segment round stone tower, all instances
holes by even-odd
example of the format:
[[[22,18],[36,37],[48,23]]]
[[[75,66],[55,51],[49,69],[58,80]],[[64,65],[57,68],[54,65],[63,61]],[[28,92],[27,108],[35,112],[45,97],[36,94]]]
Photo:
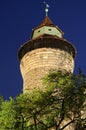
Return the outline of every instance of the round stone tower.
[[[20,63],[20,68],[23,79],[23,92],[29,92],[36,88],[37,86],[39,89],[43,89],[42,80],[45,74],[49,73],[50,70],[59,70],[64,71],[65,69],[68,73],[69,72],[73,73],[74,67],[74,59],[76,54],[75,47],[69,42],[63,38],[63,32],[58,28],[60,27],[55,26],[49,18],[50,17],[46,16],[40,25],[34,29],[33,28],[31,39],[24,44],[22,46],[19,50],[18,52],[18,56]]]

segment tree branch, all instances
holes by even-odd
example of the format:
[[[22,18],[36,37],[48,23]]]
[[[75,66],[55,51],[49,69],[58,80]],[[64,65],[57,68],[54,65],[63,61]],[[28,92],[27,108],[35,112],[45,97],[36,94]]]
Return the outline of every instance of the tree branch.
[[[69,122],[67,124],[61,128],[61,130],[62,130],[75,121],[73,120]]]
[[[64,103],[65,103],[63,98],[62,105],[61,114],[61,118],[57,126],[56,125],[56,130],[57,130],[57,129],[60,125],[64,118],[65,113],[64,110]]]
[[[34,117],[32,118],[34,118],[35,130],[37,130],[37,126],[36,119],[36,115],[34,115]]]

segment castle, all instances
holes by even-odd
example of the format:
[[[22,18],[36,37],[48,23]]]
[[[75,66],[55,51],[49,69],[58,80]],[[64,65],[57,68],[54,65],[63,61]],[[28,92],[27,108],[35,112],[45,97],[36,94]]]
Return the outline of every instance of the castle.
[[[23,92],[29,92],[36,88],[37,86],[40,90],[43,82],[41,81],[45,74],[49,73],[50,70],[61,70],[61,71],[65,70],[68,72],[69,72],[73,73],[74,67],[74,59],[76,55],[76,51],[74,46],[69,42],[63,38],[63,34],[64,34],[59,27],[54,25],[50,19],[47,15],[46,16],[39,26],[33,29],[31,39],[25,43],[21,46],[18,52],[18,56],[20,63],[20,68],[23,79]],[[46,6],[46,13],[47,13],[48,10]],[[42,88],[43,90],[43,87]]]
[[[74,67],[74,61],[76,54],[76,50],[72,43],[71,43],[65,39],[64,38],[63,36],[64,34],[61,29],[57,26],[55,26],[48,16],[47,14],[48,12],[48,7],[46,6],[45,12],[46,10],[46,15],[42,22],[41,21],[40,25],[33,29],[31,37],[32,38],[21,46],[18,52],[18,58],[20,62],[20,69],[23,79],[23,93],[29,92],[27,93],[29,93],[35,89],[35,88],[42,89],[40,90],[44,89],[42,83],[42,78],[52,70],[59,70],[63,71],[65,70],[70,73],[73,73]],[[73,130],[69,125],[69,129],[68,127],[67,130]]]

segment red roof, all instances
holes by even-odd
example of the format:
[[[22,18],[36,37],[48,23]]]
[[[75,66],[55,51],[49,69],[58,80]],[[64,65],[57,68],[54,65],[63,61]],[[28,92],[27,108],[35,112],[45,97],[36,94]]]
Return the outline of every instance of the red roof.
[[[52,26],[50,25],[54,26],[54,25],[51,20],[50,20],[48,16],[47,15],[38,27],[46,25],[48,26]]]

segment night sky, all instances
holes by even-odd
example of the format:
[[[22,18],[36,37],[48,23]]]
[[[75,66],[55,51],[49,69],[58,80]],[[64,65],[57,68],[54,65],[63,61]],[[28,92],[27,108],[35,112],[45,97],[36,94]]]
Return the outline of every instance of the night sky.
[[[19,66],[19,62],[17,56],[18,50],[21,45],[30,39],[31,33],[33,28],[37,27],[42,21],[45,17],[45,5],[43,4],[44,0],[0,0],[0,94],[6,99],[11,96],[14,97],[19,94],[22,90],[23,81],[21,76]],[[75,69],[74,73],[78,72],[76,71],[79,66],[82,70],[85,75],[86,73],[86,1],[84,0],[46,0],[46,2],[50,5],[49,12],[49,17],[55,25],[59,26],[59,27],[64,33],[64,38],[73,43],[73,44],[76,48],[77,52],[77,56],[75,60]]]

